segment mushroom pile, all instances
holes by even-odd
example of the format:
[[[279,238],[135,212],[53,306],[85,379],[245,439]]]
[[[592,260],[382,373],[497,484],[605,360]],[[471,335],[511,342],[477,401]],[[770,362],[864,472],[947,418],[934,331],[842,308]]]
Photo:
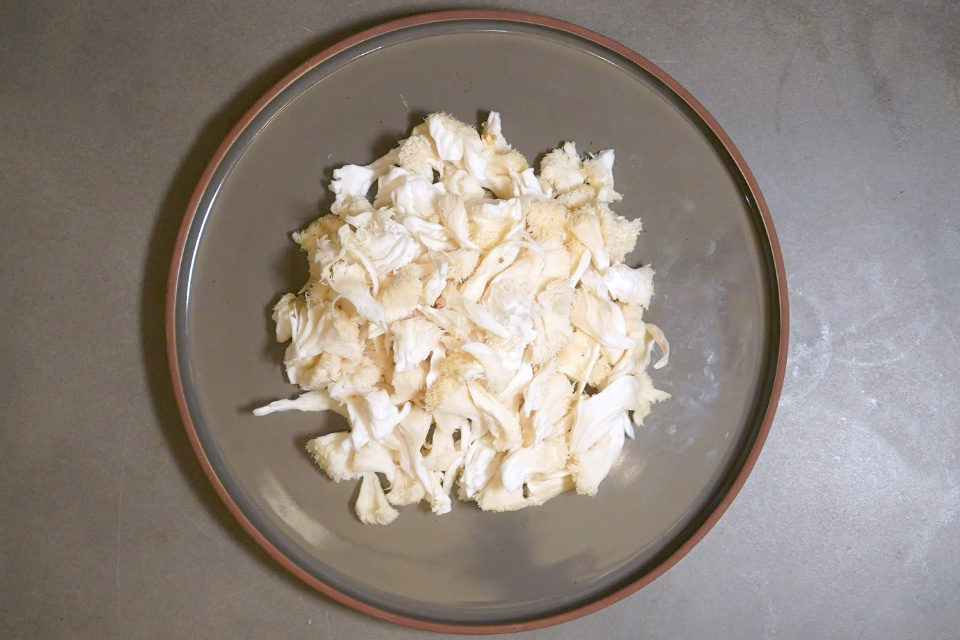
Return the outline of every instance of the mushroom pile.
[[[332,211],[293,236],[309,260],[310,278],[298,294],[286,293],[275,306],[276,338],[289,343],[284,359],[288,380],[305,391],[293,400],[278,400],[253,412],[258,415],[288,410],[336,412],[346,417],[351,429],[311,439],[306,449],[334,481],[362,479],[355,513],[363,523],[388,524],[398,516],[396,507],[426,501],[436,515],[451,511],[451,493],[491,511],[509,511],[541,504],[567,490],[593,496],[652,405],[670,396],[655,387],[647,372],[655,344],[662,354],[654,368],[667,364],[668,344],[660,328],[642,319],[654,293],[652,268],[624,265],[641,231],[640,219],[629,220],[610,209],[622,197],[614,190],[613,149],[582,158],[571,141],[544,155],[538,175],[502,135],[500,115],[493,111],[479,131],[443,113],[431,114],[388,154],[366,166],[346,165],[334,171]]]

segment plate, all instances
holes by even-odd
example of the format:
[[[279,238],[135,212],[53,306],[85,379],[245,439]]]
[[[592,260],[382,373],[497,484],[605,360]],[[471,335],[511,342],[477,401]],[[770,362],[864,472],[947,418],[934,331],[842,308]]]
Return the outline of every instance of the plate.
[[[320,592],[368,614],[417,628],[464,633],[504,632],[547,626],[595,611],[637,590],[677,562],[714,524],[744,482],[770,426],[783,377],[787,335],[786,289],[781,258],[771,221],[756,183],[727,135],[695,99],[659,68],[625,47],[580,27],[532,15],[485,11],[455,11],[406,18],[366,31],[322,52],[292,72],[253,106],[224,141],[201,179],[185,217],[172,266],[167,315],[169,359],[181,413],[196,454],[212,484],[237,520],[277,561]],[[326,210],[332,200],[325,188],[335,165],[368,162],[386,151],[428,113],[443,110],[467,122],[480,122],[490,109],[502,112],[505,137],[530,159],[566,140],[575,140],[582,152],[615,148],[619,214],[643,218],[645,230],[628,264],[653,263],[658,290],[648,317],[665,329],[673,349],[669,366],[652,375],[674,398],[656,407],[594,499],[566,494],[541,507],[508,514],[489,514],[463,502],[440,518],[419,507],[407,507],[389,527],[362,526],[351,512],[356,483],[332,483],[304,452],[306,439],[347,425],[326,414],[281,414],[255,419],[252,407],[296,393],[281,373],[282,346],[273,341],[270,308],[282,292],[297,289],[306,279],[306,263],[289,236]]]

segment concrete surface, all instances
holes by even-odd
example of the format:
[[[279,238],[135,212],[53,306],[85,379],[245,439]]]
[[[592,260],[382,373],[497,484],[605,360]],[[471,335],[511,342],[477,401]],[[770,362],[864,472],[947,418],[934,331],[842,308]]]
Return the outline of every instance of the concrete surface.
[[[729,512],[693,553],[653,585],[605,611],[557,628],[526,634],[530,638],[960,638],[960,123],[960,4],[941,2],[574,2],[490,3],[548,14],[593,28],[658,61],[711,110],[746,155],[770,203],[785,253],[792,301],[792,350],[782,406],[756,470]],[[342,36],[390,17],[463,3],[267,2],[64,3],[3,1],[0,28],[0,268],[3,277],[0,456],[0,638],[413,638],[427,635],[377,622],[321,598],[282,571],[243,534],[207,486],[182,434],[165,371],[162,323],[163,287],[176,228],[190,190],[220,138],[259,94],[308,55]]]

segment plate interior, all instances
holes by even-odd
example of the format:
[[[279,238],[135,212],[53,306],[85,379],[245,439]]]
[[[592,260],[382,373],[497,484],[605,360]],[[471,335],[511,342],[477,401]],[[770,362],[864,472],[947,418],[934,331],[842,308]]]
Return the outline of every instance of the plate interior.
[[[770,249],[743,179],[712,132],[678,96],[633,63],[593,43],[548,28],[500,21],[470,21],[419,25],[367,41],[312,68],[277,96],[239,137],[215,173],[191,227],[181,267],[176,313],[177,345],[186,399],[199,439],[216,472],[237,505],[271,543],[309,573],[350,596],[395,613],[435,622],[479,624],[520,622],[566,611],[604,596],[651,570],[690,536],[722,498],[756,438],[774,375],[779,319]],[[303,447],[308,438],[347,426],[341,419],[324,414],[285,413],[255,419],[249,410],[272,399],[296,394],[281,372],[283,347],[274,341],[270,309],[281,293],[298,289],[306,279],[306,262],[289,236],[325,211],[332,199],[325,189],[333,168],[345,163],[366,163],[385,152],[429,112],[445,111],[469,123],[480,123],[489,109],[501,111],[506,138],[531,160],[565,140],[576,141],[581,152],[615,148],[617,187],[625,199],[614,207],[621,215],[643,218],[644,232],[628,264],[651,263],[656,270],[656,296],[647,318],[663,327],[673,348],[669,366],[651,375],[674,398],[656,407],[594,499],[565,494],[541,507],[508,514],[484,514],[473,504],[455,503],[452,513],[438,518],[422,507],[406,507],[389,527],[362,526],[351,513],[356,483],[334,484],[308,459]]]

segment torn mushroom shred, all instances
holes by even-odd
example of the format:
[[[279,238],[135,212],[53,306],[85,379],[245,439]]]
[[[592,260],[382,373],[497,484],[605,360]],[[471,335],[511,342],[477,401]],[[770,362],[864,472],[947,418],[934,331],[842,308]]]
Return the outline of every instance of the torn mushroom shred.
[[[480,132],[444,113],[431,114],[389,153],[366,166],[346,165],[336,170],[330,188],[336,197],[329,213],[292,236],[308,256],[311,277],[299,293],[283,295],[274,309],[277,341],[289,343],[284,360],[289,381],[304,390],[298,398],[278,400],[254,411],[257,416],[288,411],[334,411],[348,418],[351,430],[323,435],[307,442],[307,450],[333,481],[362,480],[354,511],[363,524],[389,524],[400,514],[395,507],[426,501],[436,515],[450,511],[452,493],[489,511],[510,511],[537,505],[570,490],[592,496],[617,462],[625,439],[668,394],[655,388],[647,372],[656,346],[662,355],[652,367],[664,367],[670,349],[661,328],[642,320],[654,293],[652,268],[624,265],[641,231],[640,221],[617,215],[609,206],[622,198],[614,189],[614,150],[581,157],[571,141],[545,155],[537,172],[505,139],[499,114],[493,111]]]

